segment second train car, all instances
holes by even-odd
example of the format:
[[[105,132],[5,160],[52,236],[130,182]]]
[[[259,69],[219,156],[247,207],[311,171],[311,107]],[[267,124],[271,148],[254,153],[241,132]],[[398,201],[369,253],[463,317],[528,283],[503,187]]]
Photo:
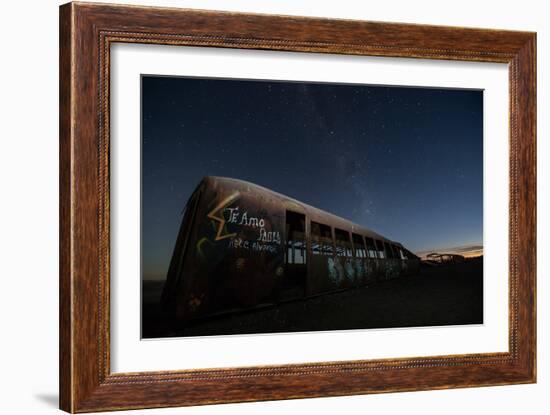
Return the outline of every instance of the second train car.
[[[163,308],[183,320],[240,310],[292,300],[297,300],[345,289],[367,285],[376,281],[404,276],[418,272],[421,260],[400,244],[347,220],[268,189],[252,183],[226,177],[205,177],[199,184],[187,203],[162,294]]]

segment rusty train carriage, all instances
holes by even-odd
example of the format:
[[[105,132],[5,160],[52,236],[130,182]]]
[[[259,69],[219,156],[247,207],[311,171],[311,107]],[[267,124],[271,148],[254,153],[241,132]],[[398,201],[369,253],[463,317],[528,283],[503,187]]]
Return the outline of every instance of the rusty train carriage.
[[[164,308],[184,320],[197,317],[309,297],[348,288],[363,286],[372,282],[417,273],[420,263],[419,258],[399,244],[344,219],[252,183],[229,178],[205,176],[188,201],[163,290],[162,299]]]

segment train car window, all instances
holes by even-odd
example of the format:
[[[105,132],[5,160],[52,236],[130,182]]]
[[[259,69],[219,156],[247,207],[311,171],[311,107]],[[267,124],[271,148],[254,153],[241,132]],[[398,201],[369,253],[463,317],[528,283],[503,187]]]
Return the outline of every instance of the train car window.
[[[366,245],[368,256],[368,257],[373,258],[377,258],[377,250],[373,239],[368,237],[365,237]]]
[[[352,249],[349,232],[339,229],[335,228],[336,252],[337,256],[341,256],[352,257]]]
[[[287,237],[286,246],[286,264],[306,264],[307,255],[306,254],[305,229],[305,216],[291,211],[286,211],[286,233]]]
[[[386,242],[384,242],[385,249],[387,254],[387,257],[390,259],[394,259],[395,257],[395,256],[391,247],[391,245]]]
[[[398,254],[398,257],[402,260],[406,260],[407,258],[404,253],[404,251],[400,248],[396,246],[394,246],[395,249]]]
[[[366,256],[366,251],[364,241],[362,236],[358,234],[353,233],[352,236],[354,249],[355,251],[355,257],[360,258],[365,258]]]
[[[376,245],[378,253],[378,257],[382,259],[386,258],[385,252],[384,251],[384,247],[382,241],[376,240]]]
[[[333,247],[332,232],[330,226],[315,222],[311,221],[311,231],[312,251],[313,255],[325,255],[330,256],[333,252]]]
[[[394,257],[398,259],[403,259],[402,255],[401,254],[400,250],[395,244],[391,244],[392,249],[394,253]]]

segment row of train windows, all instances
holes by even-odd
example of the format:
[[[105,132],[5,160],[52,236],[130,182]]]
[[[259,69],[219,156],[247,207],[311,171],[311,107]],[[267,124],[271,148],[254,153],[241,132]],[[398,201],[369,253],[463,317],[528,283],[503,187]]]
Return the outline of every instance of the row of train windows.
[[[336,228],[334,230],[334,239],[335,243],[333,249],[333,243],[331,235],[331,228],[327,225],[311,222],[311,230],[312,252],[315,255],[332,255],[334,249],[337,256],[363,258],[374,258],[407,259],[407,254],[400,248],[395,245],[368,237],[353,233],[351,240],[349,232]]]
[[[405,259],[414,257],[409,252],[395,245],[358,234],[352,233],[351,240],[349,232],[336,228],[334,230],[334,242],[332,235],[332,230],[330,226],[312,221],[310,230],[311,238],[311,249],[313,255],[323,255],[330,256],[334,253],[340,257]],[[307,255],[306,247],[305,222],[305,216],[287,210],[286,236],[287,234],[286,251],[286,262],[289,264],[305,264]]]

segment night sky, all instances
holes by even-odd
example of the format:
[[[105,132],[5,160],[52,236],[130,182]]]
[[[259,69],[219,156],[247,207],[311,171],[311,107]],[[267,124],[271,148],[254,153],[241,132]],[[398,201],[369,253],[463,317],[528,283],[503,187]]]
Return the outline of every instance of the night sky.
[[[253,182],[348,219],[401,243],[413,252],[482,243],[483,197],[483,92],[475,90],[388,87],[356,85],[142,76],[142,266],[144,279],[164,279],[166,274],[187,199],[203,177],[208,175],[225,176]]]

